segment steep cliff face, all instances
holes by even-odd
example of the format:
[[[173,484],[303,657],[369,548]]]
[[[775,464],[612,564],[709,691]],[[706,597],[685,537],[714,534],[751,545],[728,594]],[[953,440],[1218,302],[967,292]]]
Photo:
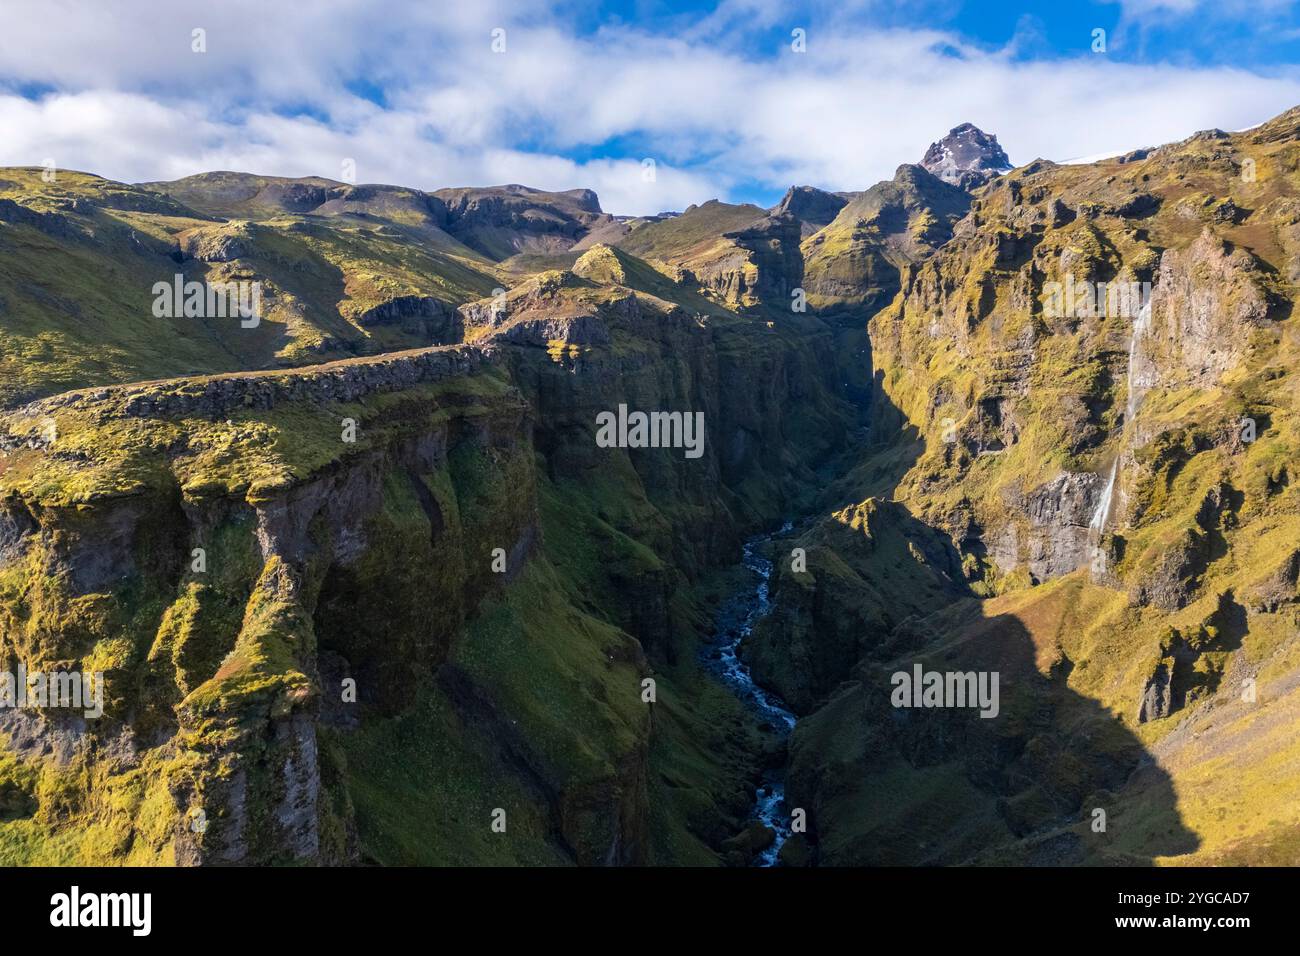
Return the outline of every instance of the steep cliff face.
[[[446,208],[445,229],[462,242],[492,259],[502,259],[520,252],[550,252],[567,250],[590,232],[609,225],[613,218],[602,213],[596,194],[590,190],[578,189],[560,193],[550,193],[517,185],[485,189],[442,189],[432,195]]]
[[[33,440],[6,455],[4,599],[0,606],[7,664],[33,672],[67,667],[104,674],[107,717],[101,726],[53,711],[41,715],[45,733],[75,735],[71,753],[41,770],[74,790],[64,823],[130,834],[150,815],[151,838],[103,848],[103,855],[196,862],[344,861],[356,853],[351,818],[336,802],[347,794],[324,781],[316,727],[324,698],[336,711],[347,693],[361,712],[393,713],[410,707],[430,675],[447,660],[465,619],[506,576],[493,574],[493,546],[517,575],[535,546],[538,522],[526,407],[476,354],[443,351],[296,373],[100,390],[23,408],[6,420],[10,435]],[[70,853],[96,854],[89,837]]]
[[[701,683],[695,660],[704,612],[691,591],[709,570],[730,561],[744,532],[806,505],[818,468],[843,446],[858,412],[838,396],[830,328],[798,315],[771,322],[741,317],[690,274],[597,245],[569,272],[544,272],[492,297],[438,312],[450,334],[476,344],[415,350],[290,370],[193,377],[71,391],[12,410],[3,419],[0,622],[7,665],[104,673],[105,718],[91,721],[57,710],[6,715],[15,808],[5,854],[16,861],[228,863],[345,862],[573,863],[716,862],[719,844],[742,826],[753,739],[737,703]],[[647,448],[597,442],[598,417],[622,408],[700,418],[698,442]],[[261,226],[196,233],[187,253],[212,260],[246,255]],[[422,315],[422,301],[397,298],[373,310],[367,326]],[[658,722],[644,686],[656,679],[668,704]],[[764,256],[761,231],[739,237]],[[690,749],[726,733],[696,757]]]
[[[854,193],[830,193],[811,186],[792,187],[771,211],[775,216],[786,212],[800,222],[802,235],[806,236],[820,230],[830,224],[847,203],[860,194]]]
[[[861,463],[831,488],[832,501],[889,498],[912,517],[908,548],[871,562],[874,542],[844,537],[842,511],[775,549],[809,543],[807,572],[775,577],[777,612],[752,649],[754,664],[777,686],[791,687],[791,675],[820,679],[791,691],[805,712],[791,746],[790,797],[816,817],[823,862],[1293,861],[1292,783],[1271,780],[1259,761],[1292,760],[1295,746],[1279,732],[1300,703],[1293,690],[1295,609],[1288,537],[1300,516],[1287,465],[1297,452],[1294,336],[1297,114],[1293,111],[1247,134],[1200,134],[1181,143],[1090,166],[1028,165],[982,187],[942,248],[901,268],[899,294],[869,321],[875,376],[871,445]],[[987,721],[965,711],[891,708],[891,676],[919,661],[931,669],[1001,672],[1003,718]],[[912,613],[876,582],[888,573],[935,604]],[[950,548],[946,563],[922,558],[935,529]],[[866,620],[855,650],[839,626],[853,616]],[[1211,783],[1225,759],[1233,765],[1233,783]],[[1232,826],[1214,806],[1235,807]],[[1100,809],[1111,829],[1093,827]],[[1244,807],[1268,807],[1263,821]]]
[[[1134,169],[1124,164],[1086,174],[1077,168],[1027,167],[990,185],[940,253],[907,271],[900,297],[871,321],[874,358],[880,379],[877,425],[888,428],[895,408],[921,428],[925,453],[903,480],[902,495],[916,498],[925,520],[945,527],[958,541],[972,522],[995,557],[990,573],[1024,569],[1038,581],[1073,570],[1086,560],[1086,522],[1106,489],[1110,461],[1120,455],[1120,499],[1128,499],[1129,457],[1171,425],[1157,404],[1185,389],[1225,388],[1231,370],[1267,364],[1282,295],[1262,251],[1280,248],[1272,233],[1284,222],[1262,212],[1237,244],[1227,237],[1242,226],[1224,226],[1222,235],[1201,223],[1189,223],[1178,205],[1162,193],[1187,191],[1179,160],[1205,146],[1197,142],[1156,152]],[[1224,191],[1262,191],[1218,172]]]
[[[673,594],[704,570],[733,560],[742,530],[807,506],[817,484],[816,471],[845,445],[859,412],[842,398],[833,371],[834,336],[822,323],[793,314],[767,324],[740,318],[701,298],[691,284],[680,285],[628,253],[600,245],[584,254],[572,273],[544,273],[500,298],[464,306],[467,335],[502,349],[513,379],[536,411],[533,435],[548,478],[561,488],[595,499],[613,553],[619,553],[618,540],[634,541],[657,556],[657,561],[634,560],[622,568],[610,563],[603,602],[617,622],[654,651],[674,656],[668,608]],[[703,429],[698,448],[604,448],[597,442],[596,423],[601,414],[617,414],[621,405],[631,412],[659,411],[697,417]]]

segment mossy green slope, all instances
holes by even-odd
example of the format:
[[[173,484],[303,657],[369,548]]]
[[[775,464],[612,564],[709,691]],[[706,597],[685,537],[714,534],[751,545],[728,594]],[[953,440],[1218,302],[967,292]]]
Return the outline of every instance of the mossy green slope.
[[[921,525],[910,537],[915,551],[939,529],[971,595],[950,594],[947,610],[892,621],[867,638],[849,684],[826,690],[794,737],[791,792],[815,807],[824,862],[1213,863],[1250,860],[1294,863],[1294,797],[1287,773],[1295,749],[1279,728],[1295,718],[1296,564],[1288,541],[1300,512],[1288,468],[1297,453],[1294,319],[1299,114],[1293,111],[1244,134],[1210,131],[1169,146],[1097,164],[1065,167],[1037,161],[977,190],[969,212],[938,251],[902,268],[899,294],[869,321],[876,373],[872,450],[828,492],[836,507],[868,495],[892,499]],[[776,676],[807,651],[803,633],[830,633],[843,609],[866,605],[880,619],[893,602],[835,569],[869,557],[859,543],[843,540],[831,555],[808,552],[815,594],[800,596],[797,575],[785,585],[792,612],[757,652]],[[890,674],[919,660],[936,669],[1001,669],[1006,721],[957,720],[941,711],[915,713],[904,722],[888,706]],[[1152,283],[1149,315],[1052,309],[1051,286],[1074,283]],[[1101,533],[1092,528],[1113,466],[1116,490]],[[817,664],[829,668],[845,654],[831,641]],[[885,559],[895,567],[915,567],[916,554]],[[1095,808],[1109,815],[1105,833],[1093,829]]]
[[[490,293],[499,281],[490,262],[444,234],[438,240],[401,210],[384,208],[385,215],[351,214],[344,208],[334,217],[310,217],[262,207],[263,218],[220,220],[186,206],[165,194],[63,170],[47,183],[40,169],[0,170],[0,364],[0,404],[7,406],[74,387],[179,375],[310,364],[350,356],[457,340],[451,320],[456,304]],[[184,282],[258,282],[263,310],[255,326],[226,317],[168,317],[155,314],[155,283],[173,284],[178,273]]]

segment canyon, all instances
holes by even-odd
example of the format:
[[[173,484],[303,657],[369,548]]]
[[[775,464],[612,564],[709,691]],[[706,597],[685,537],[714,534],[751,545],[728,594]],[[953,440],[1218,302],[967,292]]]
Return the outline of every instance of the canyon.
[[[66,170],[0,169],[0,671],[77,670],[105,675],[103,719],[53,709],[0,710],[0,860],[10,864],[862,865],[1296,863],[1300,816],[1295,723],[1300,714],[1300,502],[1291,482],[1298,442],[1294,305],[1300,274],[1300,108],[1240,134],[1209,131],[1095,164],[1011,163],[994,138],[966,123],[888,181],[849,194],[796,186],[772,209],[715,201],[654,217],[610,216],[590,189],[551,193],[522,186],[433,190],[220,172],[132,186]],[[999,710],[891,707],[891,674],[916,671],[999,674]],[[193,283],[258,283],[259,322],[154,314],[152,287],[179,274]],[[701,421],[708,440],[681,448],[597,440],[602,420],[625,408]],[[1070,282],[1152,290],[1139,315],[1054,307],[1052,290]]]

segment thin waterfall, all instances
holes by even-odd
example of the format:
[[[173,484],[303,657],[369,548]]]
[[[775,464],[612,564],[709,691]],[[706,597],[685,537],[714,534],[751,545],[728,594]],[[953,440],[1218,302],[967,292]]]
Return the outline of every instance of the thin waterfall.
[[[1124,424],[1125,430],[1135,421],[1139,401],[1139,375],[1137,370],[1140,346],[1143,337],[1149,329],[1151,320],[1151,298],[1147,296],[1135,318],[1128,350],[1126,415]]]
[[[1094,546],[1098,544],[1109,514],[1118,473],[1119,461],[1118,455],[1112,465],[1109,478],[1097,507],[1094,512],[1089,524],[1089,537]]]
[[[1128,349],[1126,381],[1127,385],[1126,409],[1120,443],[1105,488],[1089,523],[1089,543],[1093,551],[1094,566],[1096,566],[1100,541],[1111,511],[1123,447],[1131,426],[1135,421],[1140,401],[1139,389],[1141,384],[1138,368],[1142,340],[1151,325],[1151,297],[1146,295],[1132,324]]]

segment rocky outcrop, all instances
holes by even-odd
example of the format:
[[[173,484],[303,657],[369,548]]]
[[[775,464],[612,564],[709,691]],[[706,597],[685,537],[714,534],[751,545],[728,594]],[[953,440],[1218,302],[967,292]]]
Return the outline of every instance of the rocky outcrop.
[[[43,211],[7,198],[0,198],[0,222],[9,223],[31,227],[45,234],[61,238],[73,238],[77,233],[76,224],[66,215],[57,211]]]
[[[180,239],[180,251],[183,259],[193,259],[208,263],[225,263],[248,256],[252,251],[255,238],[253,227],[246,222],[233,225],[206,227],[184,233]]]
[[[1256,613],[1274,613],[1285,605],[1300,602],[1300,548],[1288,553],[1270,572],[1251,586],[1247,593],[1247,606]]]
[[[1024,517],[1026,521],[1009,524],[1001,533],[993,530],[991,536],[997,543],[991,554],[1000,571],[1007,575],[1023,565],[1035,581],[1046,581],[1077,570],[1089,560],[1090,527],[1106,480],[1097,474],[1067,472],[1023,495],[1007,492],[1003,497],[1009,514]]]
[[[730,240],[750,254],[742,267],[697,273],[702,282],[727,301],[750,305],[762,303],[778,307],[789,307],[792,291],[801,285],[803,278],[803,260],[800,250],[801,231],[799,220],[792,215],[777,213],[747,228],[724,234],[723,238]]]
[[[1162,660],[1148,679],[1143,689],[1137,717],[1139,724],[1168,716],[1173,711],[1172,692],[1171,663]]]
[[[923,167],[946,182],[969,190],[984,184],[993,177],[1010,170],[1011,162],[995,136],[985,133],[971,123],[962,123],[928,148],[921,162]]]
[[[585,300],[575,293],[591,286],[575,273],[555,271],[541,274],[504,294],[466,304],[459,309],[461,325],[472,330],[476,342],[487,339],[543,348],[558,344],[566,346],[608,345],[610,341],[610,323],[635,322],[643,314],[634,294],[624,292],[602,293]]]
[[[1160,638],[1154,664],[1148,664],[1150,675],[1142,686],[1137,713],[1137,722],[1142,723],[1165,718],[1215,694],[1223,676],[1228,653],[1238,648],[1248,627],[1244,608],[1236,603],[1234,592],[1228,589],[1218,595],[1213,612],[1204,621],[1191,626],[1167,627]]]
[[[830,193],[811,186],[797,186],[790,188],[779,203],[770,210],[773,215],[778,216],[787,213],[799,221],[802,233],[805,237],[829,225],[848,202],[858,194],[851,194]]]
[[[456,310],[449,304],[432,296],[408,295],[396,297],[357,314],[356,320],[362,327],[395,326],[410,335],[419,336],[436,345],[448,345],[460,342],[463,338],[463,332]]]
[[[1252,335],[1268,325],[1271,295],[1266,275],[1257,259],[1246,248],[1234,247],[1208,229],[1184,250],[1167,250],[1162,256],[1152,298],[1152,323],[1150,337],[1154,340],[1152,360],[1168,371],[1178,367],[1192,384],[1208,386],[1243,359],[1252,347]]]
[[[303,213],[310,212],[316,209],[328,200],[331,191],[324,186],[304,181],[276,181],[267,185],[256,194],[256,202],[282,209],[288,212]]]
[[[551,193],[518,185],[500,187],[439,190],[433,194],[446,208],[444,228],[461,242],[491,258],[502,259],[519,252],[555,252],[569,249],[590,231],[608,223],[612,218],[602,213],[596,194],[587,188]]]
[[[468,346],[438,347],[320,365],[307,369],[241,373],[138,385],[125,385],[75,391],[29,404],[19,411],[22,417],[45,417],[60,409],[83,409],[108,402],[129,417],[189,417],[218,418],[243,409],[268,409],[287,402],[348,402],[472,373],[489,361],[490,350]]]
[[[756,678],[779,693],[796,713],[806,714],[852,674],[862,659],[888,656],[890,635],[905,621],[968,593],[959,559],[948,537],[921,524],[899,503],[870,499],[825,518],[800,537],[778,541],[774,547],[774,566],[770,585],[774,608],[740,649]]]
[[[411,227],[441,229],[447,225],[448,213],[445,203],[436,196],[404,187],[369,184],[371,185],[338,186],[329,190],[324,201],[310,211],[313,215],[322,216],[329,215],[393,221]],[[293,202],[293,196],[276,196],[273,200],[279,203]],[[258,195],[259,200],[272,199],[265,190]]]
[[[1238,524],[1237,512],[1242,498],[1228,483],[1217,483],[1206,490],[1189,526],[1172,529],[1152,542],[1137,564],[1129,590],[1131,601],[1140,604],[1149,604],[1166,611],[1182,608],[1194,600],[1210,562],[1225,549],[1225,535]]]

